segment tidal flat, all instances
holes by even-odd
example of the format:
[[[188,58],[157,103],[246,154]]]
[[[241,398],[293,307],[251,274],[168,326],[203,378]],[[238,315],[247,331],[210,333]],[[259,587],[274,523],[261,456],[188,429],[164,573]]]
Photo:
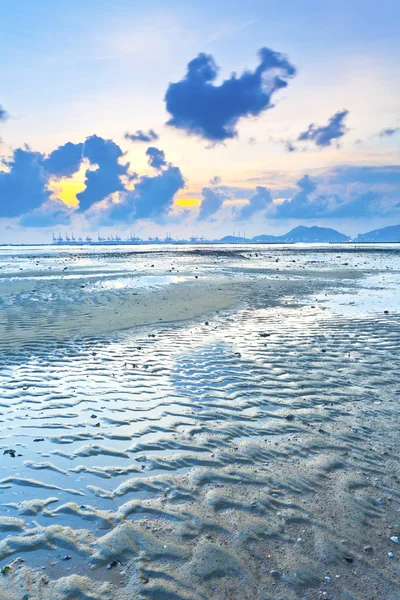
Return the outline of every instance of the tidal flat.
[[[0,248],[0,600],[288,600],[400,600],[400,435],[400,249],[398,245],[346,245],[134,247],[23,247]]]

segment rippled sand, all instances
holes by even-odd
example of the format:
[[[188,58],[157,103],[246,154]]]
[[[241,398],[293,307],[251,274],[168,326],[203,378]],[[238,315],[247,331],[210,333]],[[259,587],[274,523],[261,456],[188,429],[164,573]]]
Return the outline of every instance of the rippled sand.
[[[394,249],[325,249],[244,248],[229,252],[173,249],[167,252],[110,254],[22,252],[12,261],[0,257],[0,383],[1,389],[0,566],[9,566],[0,577],[1,600],[131,599],[136,598],[197,600],[354,599],[399,600],[400,545],[390,539],[400,537],[399,471],[400,257]]]

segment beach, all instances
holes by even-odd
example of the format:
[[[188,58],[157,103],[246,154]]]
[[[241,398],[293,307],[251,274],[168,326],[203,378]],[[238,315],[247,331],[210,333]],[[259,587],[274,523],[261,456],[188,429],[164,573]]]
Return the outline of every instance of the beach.
[[[10,600],[134,599],[231,600],[400,600],[400,470],[399,466],[400,250],[396,244],[244,245],[227,246],[79,247],[2,247],[0,253],[0,415],[1,419],[0,520],[0,598]]]

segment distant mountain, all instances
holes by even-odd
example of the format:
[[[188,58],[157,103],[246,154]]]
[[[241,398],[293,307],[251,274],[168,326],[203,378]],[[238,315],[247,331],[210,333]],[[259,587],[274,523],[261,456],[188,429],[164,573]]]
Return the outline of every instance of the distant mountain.
[[[345,242],[349,241],[349,237],[333,229],[314,226],[311,227],[299,226],[282,236],[264,235],[255,236],[251,241],[265,243],[287,243],[304,242],[308,243],[317,242],[325,243],[334,242]]]
[[[400,225],[396,225],[374,230],[364,234],[360,234],[352,241],[357,242],[377,242],[375,243],[384,242],[400,242]]]
[[[285,243],[296,242],[323,242],[327,243],[332,242],[345,242],[349,241],[350,237],[335,230],[334,229],[314,226],[310,227],[299,226],[279,238]]]
[[[249,241],[247,238],[235,236],[226,236],[217,241],[219,241],[221,243],[239,243],[243,242],[244,243]]]

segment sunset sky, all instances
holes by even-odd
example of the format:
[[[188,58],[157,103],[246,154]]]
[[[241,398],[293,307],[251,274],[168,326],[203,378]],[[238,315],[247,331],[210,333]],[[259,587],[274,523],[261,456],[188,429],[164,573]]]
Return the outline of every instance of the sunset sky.
[[[264,233],[282,233],[299,224],[331,226],[350,235],[382,226],[400,223],[400,3],[396,0],[326,0],[269,0],[191,1],[72,0],[2,2],[0,28],[1,65],[0,70],[0,242],[50,242],[52,232],[74,232],[76,236],[111,233],[184,237],[203,235],[212,238],[240,231],[249,236]]]

